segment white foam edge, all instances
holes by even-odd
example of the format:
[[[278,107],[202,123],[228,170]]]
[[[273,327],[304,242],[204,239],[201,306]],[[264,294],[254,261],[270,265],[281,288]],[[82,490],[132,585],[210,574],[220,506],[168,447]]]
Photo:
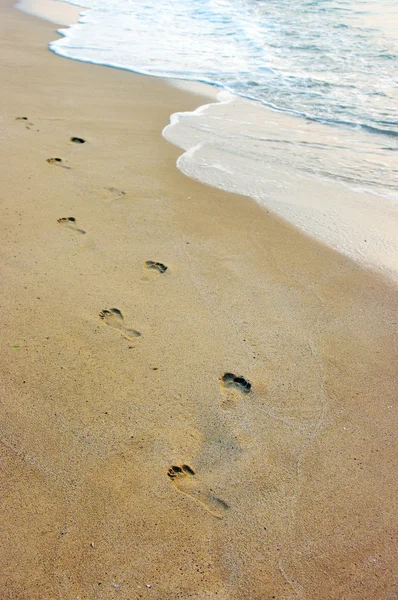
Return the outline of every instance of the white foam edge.
[[[359,228],[353,228],[353,224],[359,225],[357,219],[351,219],[351,223],[342,217],[332,205],[323,203],[316,207],[316,211],[311,214],[311,208],[300,207],[291,204],[278,195],[277,199],[242,190],[230,183],[226,185],[205,177],[195,169],[187,168],[189,164],[194,166],[196,155],[207,146],[207,141],[202,141],[191,146],[188,141],[184,144],[180,139],[176,141],[172,133],[173,128],[185,117],[199,117],[212,107],[221,104],[228,104],[236,100],[236,96],[224,90],[217,93],[217,101],[202,105],[193,111],[178,112],[171,115],[169,124],[163,129],[162,134],[165,139],[184,150],[175,163],[177,168],[187,176],[225,191],[249,196],[261,206],[297,228],[310,237],[330,247],[344,255],[370,269],[380,271],[396,284],[398,280],[398,266],[395,253],[398,248],[398,242],[391,233],[384,239],[374,227],[378,223],[382,223],[384,216],[374,213],[374,222],[370,219],[366,219],[366,210],[361,209],[357,211],[353,204],[345,204],[346,209],[355,209],[357,216],[365,218]],[[322,186],[323,190],[339,190],[338,198],[349,195],[358,196],[369,192],[363,189],[353,189],[339,182],[320,178],[306,178],[310,186]],[[369,243],[366,253],[357,243],[366,229]],[[205,168],[233,174],[221,165],[213,163]],[[336,235],[340,232],[344,232],[344,236]],[[303,178],[297,174],[292,177]]]
[[[216,101],[202,105],[193,111],[184,111],[173,113],[170,117],[170,121],[168,125],[166,125],[162,131],[162,136],[171,143],[176,144],[168,134],[172,127],[180,121],[183,116],[200,116],[211,107],[216,105],[225,104],[225,105],[230,103],[234,100],[235,96],[231,93],[225,90],[221,90],[216,93]],[[200,143],[192,148],[187,149],[183,148],[187,153],[191,152],[190,157],[193,153],[193,150],[198,150],[204,143]]]

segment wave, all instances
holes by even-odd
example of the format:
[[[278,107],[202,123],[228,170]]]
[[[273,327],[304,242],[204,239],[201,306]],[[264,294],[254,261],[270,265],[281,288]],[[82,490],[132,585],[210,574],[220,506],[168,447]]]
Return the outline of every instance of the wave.
[[[175,80],[196,81],[211,85],[220,90],[217,103],[203,106],[192,113],[176,113],[164,131],[165,137],[185,150],[177,166],[189,176],[226,190],[250,196],[310,234],[354,258],[398,272],[396,235],[397,177],[393,151],[397,149],[396,110],[398,100],[393,63],[382,57],[395,54],[394,38],[384,26],[375,27],[376,19],[387,7],[398,14],[392,0],[383,0],[376,6],[369,0],[315,0],[292,4],[289,0],[171,0],[143,4],[136,0],[84,0],[89,9],[72,28],[58,32],[63,36],[49,46],[53,52],[69,58]]]
[[[395,85],[395,67],[385,59],[396,54],[394,44],[385,25],[375,27],[375,15],[392,14],[398,17],[398,9],[392,0],[382,0],[376,7],[368,0],[361,0],[351,4],[342,0],[305,2],[293,4],[288,0],[194,0],[159,0],[155,3],[143,3],[136,0],[85,0],[89,9],[76,26],[60,32],[65,38],[51,44],[51,49],[61,55],[150,75],[200,81],[223,87],[235,94],[262,102],[266,105],[311,119],[354,127],[359,126],[384,134],[386,121],[393,123],[398,97]]]

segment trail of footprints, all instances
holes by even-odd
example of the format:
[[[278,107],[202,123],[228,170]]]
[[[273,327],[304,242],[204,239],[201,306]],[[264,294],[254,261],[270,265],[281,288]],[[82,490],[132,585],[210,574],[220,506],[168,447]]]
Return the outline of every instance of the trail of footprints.
[[[167,472],[167,476],[176,490],[198,503],[215,518],[222,520],[229,506],[225,501],[215,495],[211,489],[205,486],[197,476],[193,468],[186,464],[180,465],[171,465]],[[125,326],[122,312],[118,308],[102,309],[99,315],[106,325],[121,332],[126,340],[132,340],[142,335],[139,331]],[[222,389],[231,392],[238,392],[244,395],[249,394],[252,387],[250,382],[241,376],[237,376],[227,371],[220,379],[220,385]],[[79,234],[84,234],[87,232],[79,227],[75,217],[64,217],[57,220],[62,227],[71,230]],[[149,260],[144,262],[144,268],[161,275],[165,274],[168,268],[164,263]],[[61,158],[50,158],[46,161],[52,165],[57,165],[69,169]],[[106,189],[117,196],[122,197],[126,193],[116,188],[111,187]],[[85,144],[85,139],[78,137],[71,137],[69,142],[79,144]],[[27,117],[17,117],[17,120],[27,120]],[[222,406],[223,409],[228,405]]]

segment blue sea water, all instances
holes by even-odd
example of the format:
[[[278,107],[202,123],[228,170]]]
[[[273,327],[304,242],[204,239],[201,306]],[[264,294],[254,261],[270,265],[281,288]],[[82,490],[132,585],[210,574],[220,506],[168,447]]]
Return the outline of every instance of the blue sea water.
[[[363,170],[366,186],[373,185],[381,193],[395,193],[397,170],[389,168],[395,157],[387,156],[398,149],[398,68],[398,3],[394,0],[303,0],[294,2],[290,0],[83,0],[87,8],[77,25],[62,31],[64,37],[49,45],[53,51],[69,58],[113,66],[151,75],[208,82],[271,107],[297,115],[303,118],[351,130],[353,139],[365,131],[368,136],[357,141],[364,163],[356,165],[353,155],[353,171],[357,172],[359,184]],[[382,165],[372,166],[375,155]],[[370,162],[371,177],[365,162]]]
[[[308,118],[355,127],[363,127],[387,134],[386,142],[398,135],[398,88],[397,84],[398,48],[398,3],[394,0],[303,0],[294,2],[290,0],[172,0],[141,1],[133,0],[85,0],[84,4],[90,9],[76,26],[67,32],[66,39],[52,43],[51,48],[64,56],[121,67],[152,75],[199,80],[221,85],[236,93],[259,100],[270,106],[298,113]]]
[[[313,218],[315,200],[301,226],[311,234],[308,218],[315,224],[330,218],[330,231],[344,231],[345,241],[336,242],[337,234],[319,233],[318,237],[354,256],[366,252],[368,260],[382,248],[389,248],[390,257],[385,264],[393,265],[393,253],[398,254],[398,236],[394,239],[394,222],[398,225],[398,80],[398,0],[69,0],[70,5],[84,3],[86,8],[77,24],[60,31],[63,37],[50,44],[50,49],[62,56],[166,78],[199,81],[211,84],[230,94],[224,105],[189,115],[183,113],[172,119],[175,131],[168,129],[166,137],[188,151],[179,165],[187,174],[224,188],[249,195],[270,206],[269,184],[277,171],[280,181],[286,179],[281,171],[334,181],[365,193],[362,199],[353,201],[349,225],[333,215],[345,213],[344,207],[338,208],[338,191],[335,206],[330,192],[328,212]],[[371,234],[354,232],[359,213],[354,203],[369,206],[368,223],[374,223],[374,253],[370,241]],[[218,165],[217,177],[209,178],[210,162],[206,157],[212,156],[212,165]],[[362,250],[360,238],[366,242],[366,250]],[[252,173],[250,182],[246,173]]]

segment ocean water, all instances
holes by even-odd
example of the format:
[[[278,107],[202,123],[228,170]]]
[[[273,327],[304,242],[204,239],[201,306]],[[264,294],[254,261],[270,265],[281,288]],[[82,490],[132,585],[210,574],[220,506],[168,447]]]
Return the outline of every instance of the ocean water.
[[[107,65],[165,78],[200,81],[219,88],[219,100],[194,112],[174,114],[164,132],[165,137],[186,151],[177,164],[185,173],[221,188],[249,195],[316,237],[351,256],[372,265],[398,272],[398,84],[398,3],[394,0],[300,0],[159,0],[155,1],[119,0],[84,0],[85,10],[77,24],[61,32],[63,37],[49,45],[54,52],[73,59]],[[322,183],[326,186],[323,194],[316,185]]]

